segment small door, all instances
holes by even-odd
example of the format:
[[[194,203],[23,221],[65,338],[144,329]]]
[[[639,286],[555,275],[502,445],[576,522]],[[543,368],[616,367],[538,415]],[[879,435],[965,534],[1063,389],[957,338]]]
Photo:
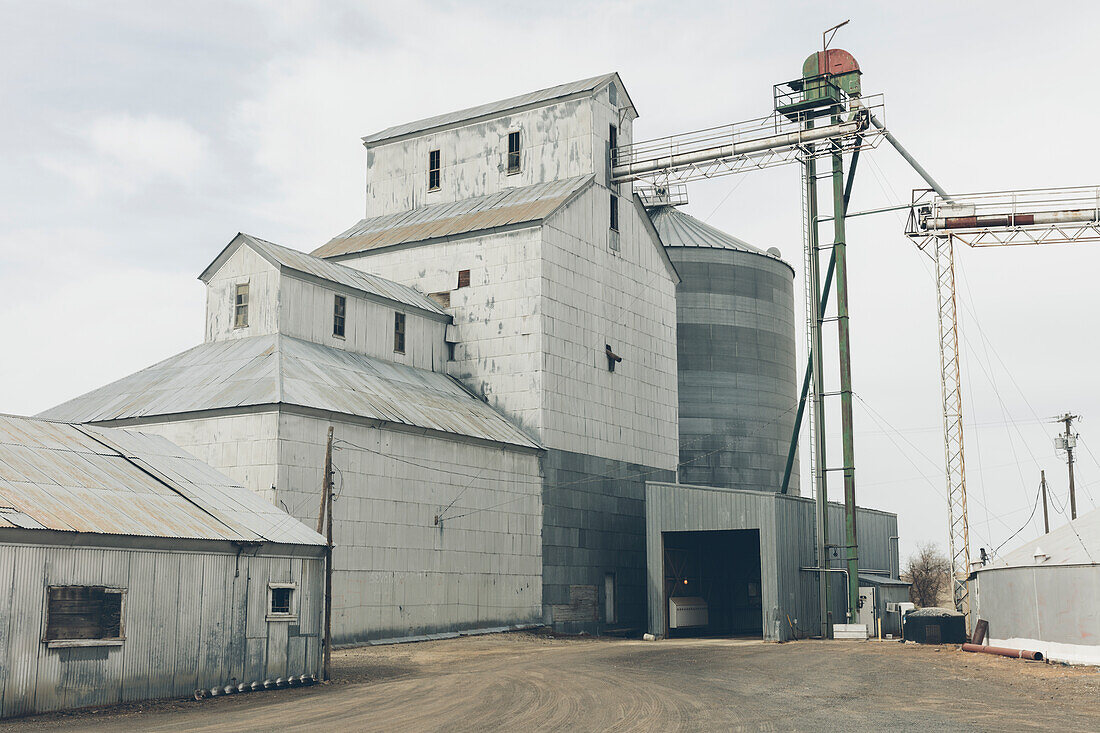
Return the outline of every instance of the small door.
[[[615,573],[606,573],[604,586],[605,604],[605,623],[610,624],[616,623],[615,602]]]
[[[863,586],[859,588],[859,598],[858,623],[865,625],[869,636],[875,636],[877,632],[876,623],[876,607],[875,588],[872,586]]]

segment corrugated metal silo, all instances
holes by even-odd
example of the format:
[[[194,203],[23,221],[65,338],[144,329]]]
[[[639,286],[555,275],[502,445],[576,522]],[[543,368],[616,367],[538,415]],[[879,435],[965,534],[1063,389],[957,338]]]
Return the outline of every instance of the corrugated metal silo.
[[[793,428],[797,392],[793,269],[774,254],[758,249],[669,205],[649,209],[650,217],[683,281],[677,288],[680,462],[679,479],[682,483],[768,491],[780,490]],[[798,494],[798,465],[796,459],[788,492]]]

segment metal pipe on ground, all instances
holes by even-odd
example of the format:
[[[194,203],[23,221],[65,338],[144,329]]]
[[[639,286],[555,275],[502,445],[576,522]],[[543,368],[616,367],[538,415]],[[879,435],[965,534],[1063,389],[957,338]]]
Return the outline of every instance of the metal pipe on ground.
[[[968,643],[962,645],[962,650],[968,652],[978,652],[1014,658],[1018,658],[1037,661],[1043,661],[1044,657],[1041,652],[999,647],[986,646]]]

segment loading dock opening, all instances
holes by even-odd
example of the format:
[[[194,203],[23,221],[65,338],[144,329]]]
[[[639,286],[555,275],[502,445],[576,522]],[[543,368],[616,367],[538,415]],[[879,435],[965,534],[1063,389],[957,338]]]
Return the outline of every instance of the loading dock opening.
[[[707,636],[763,636],[763,621],[761,593],[760,531],[755,529],[739,530],[689,531],[662,531],[664,590],[663,600],[666,637]],[[701,598],[706,604],[705,625],[670,626],[670,599],[684,599]]]

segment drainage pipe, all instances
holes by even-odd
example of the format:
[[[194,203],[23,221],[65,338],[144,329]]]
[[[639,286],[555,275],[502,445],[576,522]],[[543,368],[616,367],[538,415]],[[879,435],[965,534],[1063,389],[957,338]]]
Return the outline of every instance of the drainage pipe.
[[[1044,657],[1041,652],[989,646],[967,643],[962,645],[962,650],[968,652],[977,652],[1016,658],[1038,661],[1043,661]]]

